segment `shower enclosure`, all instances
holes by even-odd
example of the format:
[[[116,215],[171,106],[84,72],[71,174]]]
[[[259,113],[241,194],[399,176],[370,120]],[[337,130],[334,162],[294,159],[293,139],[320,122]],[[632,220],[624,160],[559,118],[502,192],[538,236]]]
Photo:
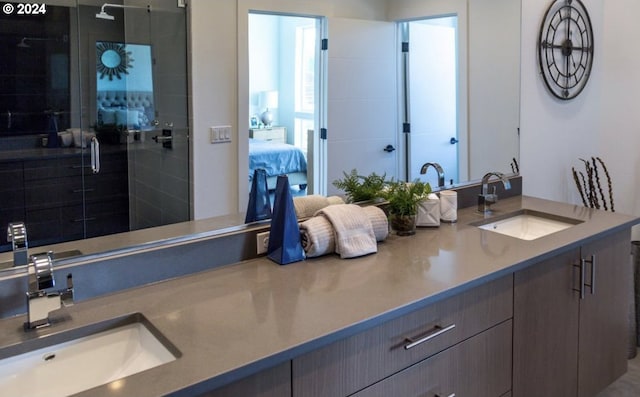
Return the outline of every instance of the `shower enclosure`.
[[[189,134],[187,102],[186,11],[174,0],[131,1],[102,3],[91,1],[58,1],[45,2],[46,12],[36,15],[0,14],[0,170],[0,226],[17,221],[25,221],[30,247],[97,236],[189,220]],[[0,233],[0,252],[10,249],[5,233]]]

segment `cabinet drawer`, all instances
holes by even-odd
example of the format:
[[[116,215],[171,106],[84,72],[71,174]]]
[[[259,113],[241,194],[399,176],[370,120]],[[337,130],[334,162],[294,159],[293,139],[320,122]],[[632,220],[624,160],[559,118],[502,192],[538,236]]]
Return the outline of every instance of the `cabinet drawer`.
[[[295,396],[346,396],[364,388],[380,380],[512,317],[513,309],[512,295],[513,281],[512,276],[506,276],[408,314],[361,333],[334,343],[293,360],[293,388]],[[430,339],[407,350],[408,339],[419,340],[426,337]]]
[[[406,397],[433,396],[448,396],[499,397],[509,393],[511,386],[511,357],[512,321],[509,320],[406,369],[355,394],[354,397],[377,397],[400,396]]]
[[[285,128],[275,128],[271,129],[256,129],[250,130],[250,137],[257,139],[277,142],[284,143],[286,142],[286,132]]]

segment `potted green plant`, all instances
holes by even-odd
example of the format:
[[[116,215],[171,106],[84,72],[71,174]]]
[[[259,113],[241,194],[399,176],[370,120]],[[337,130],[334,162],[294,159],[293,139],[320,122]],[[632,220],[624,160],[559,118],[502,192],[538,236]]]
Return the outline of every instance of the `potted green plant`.
[[[389,215],[391,227],[398,235],[410,235],[415,234],[416,222],[416,216],[418,209],[418,203],[427,197],[431,192],[431,188],[429,184],[416,180],[410,183],[393,180],[387,183],[387,187],[384,192],[384,196],[388,202],[386,209]]]
[[[350,203],[356,203],[370,201],[374,201],[382,198],[382,191],[385,187],[385,180],[386,174],[378,175],[374,172],[367,176],[360,176],[355,168],[349,173],[343,172],[344,178],[333,181],[333,185],[337,188],[345,192],[346,201]]]

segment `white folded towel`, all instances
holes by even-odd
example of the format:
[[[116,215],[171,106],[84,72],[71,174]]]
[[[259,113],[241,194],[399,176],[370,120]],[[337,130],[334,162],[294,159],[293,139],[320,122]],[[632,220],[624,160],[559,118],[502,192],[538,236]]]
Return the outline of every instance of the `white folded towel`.
[[[328,219],[333,227],[335,235],[335,239],[336,253],[340,254],[341,258],[351,258],[377,252],[377,245],[375,236],[371,222],[364,209],[358,205],[350,204],[340,204],[326,207],[319,211],[317,215],[322,215]]]
[[[320,216],[314,216],[299,224],[301,236],[301,242],[307,258],[321,256],[335,252],[335,237],[333,227],[327,218]]]
[[[294,197],[293,200],[297,218],[299,219],[304,218],[308,218],[314,216],[317,211],[330,205],[337,204],[344,204],[344,200],[340,197],[334,196],[327,197],[319,195],[308,195],[304,196]]]
[[[363,209],[370,221],[373,229],[376,241],[380,242],[384,240],[388,237],[389,231],[388,219],[384,211],[380,208],[373,205],[363,207]]]

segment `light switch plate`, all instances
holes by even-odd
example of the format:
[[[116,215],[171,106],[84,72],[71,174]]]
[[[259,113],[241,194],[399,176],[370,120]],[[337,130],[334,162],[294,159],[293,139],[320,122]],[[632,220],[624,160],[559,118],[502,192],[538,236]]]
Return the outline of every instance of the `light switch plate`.
[[[232,126],[211,126],[210,129],[210,141],[212,144],[221,143],[226,143],[231,142],[232,138]]]

